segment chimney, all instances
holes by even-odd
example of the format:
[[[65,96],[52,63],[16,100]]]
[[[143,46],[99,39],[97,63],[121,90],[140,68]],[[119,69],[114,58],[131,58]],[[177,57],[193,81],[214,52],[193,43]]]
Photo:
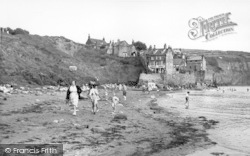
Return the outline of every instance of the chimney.
[[[120,41],[120,39],[117,39],[118,44]]]
[[[154,49],[155,51],[156,47],[154,44]]]
[[[132,40],[132,46],[134,44],[134,40]]]
[[[167,47],[166,42],[164,45],[164,49],[168,48]]]
[[[103,41],[105,41],[105,38],[103,36]]]
[[[152,45],[150,45],[149,48],[150,51],[152,49]]]
[[[90,39],[90,34],[88,34],[88,39]]]

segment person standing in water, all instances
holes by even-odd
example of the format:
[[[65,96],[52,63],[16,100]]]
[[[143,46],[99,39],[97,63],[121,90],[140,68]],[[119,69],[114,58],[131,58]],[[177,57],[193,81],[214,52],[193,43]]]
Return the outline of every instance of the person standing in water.
[[[67,105],[70,102],[71,105],[73,105],[73,115],[76,115],[76,111],[78,111],[77,108],[78,108],[78,104],[80,96],[81,91],[82,92],[80,87],[78,86],[76,86],[75,81],[72,81],[72,82],[67,91],[66,100]]]
[[[186,99],[185,105],[186,107],[184,108],[188,109],[189,107],[189,90],[186,94],[185,101]]]
[[[89,94],[92,104],[92,111],[94,114],[99,111],[98,106],[99,95],[98,91],[96,87],[96,85],[92,85],[90,90]]]

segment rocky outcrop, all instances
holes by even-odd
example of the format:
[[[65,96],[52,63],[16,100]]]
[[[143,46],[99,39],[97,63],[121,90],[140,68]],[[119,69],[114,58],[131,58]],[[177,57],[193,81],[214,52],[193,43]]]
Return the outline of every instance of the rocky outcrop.
[[[192,50],[188,49],[188,50],[183,49],[184,53],[188,55],[204,55],[206,59],[207,65],[207,69],[205,75],[205,80],[208,80],[219,85],[250,85],[250,53],[246,52],[234,51],[218,51],[196,50]]]

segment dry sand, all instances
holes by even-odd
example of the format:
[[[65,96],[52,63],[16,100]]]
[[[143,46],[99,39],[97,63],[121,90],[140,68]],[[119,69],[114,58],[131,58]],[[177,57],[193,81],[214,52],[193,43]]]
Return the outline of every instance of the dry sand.
[[[116,156],[120,155],[139,156],[149,155],[162,156],[166,155],[171,156],[186,155],[202,149],[214,146],[216,143],[211,141],[208,137],[206,130],[212,128],[216,122],[212,120],[202,120],[198,118],[185,117],[181,117],[179,113],[170,109],[164,109],[158,105],[157,98],[163,97],[168,98],[165,92],[153,92],[150,94],[146,94],[139,91],[128,91],[127,101],[121,100],[121,104],[118,104],[116,114],[112,114],[111,103],[104,100],[99,101],[99,107],[100,111],[94,116],[91,111],[91,105],[89,100],[81,100],[79,103],[79,109],[77,116],[72,116],[69,106],[65,104],[65,92],[56,92],[53,94],[42,94],[37,96],[28,94],[15,94],[11,95],[5,100],[1,99],[0,104],[1,123],[0,125],[1,143],[9,144],[10,143],[18,144],[24,143],[28,144],[61,143],[64,145],[64,156],[82,155],[91,156],[101,155]],[[152,100],[151,95],[155,95],[156,99]],[[122,100],[121,91],[118,95]],[[100,94],[104,94],[102,90]]]

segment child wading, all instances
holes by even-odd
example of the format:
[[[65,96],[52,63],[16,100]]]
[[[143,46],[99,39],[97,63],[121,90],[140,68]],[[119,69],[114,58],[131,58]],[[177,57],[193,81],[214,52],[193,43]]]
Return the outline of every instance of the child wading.
[[[99,111],[98,108],[97,104],[98,106],[99,95],[98,91],[96,87],[96,85],[93,85],[90,90],[89,94],[92,104],[92,111],[94,114]]]
[[[186,94],[185,100],[186,99],[185,105],[186,107],[184,108],[188,109],[189,107],[189,90]]]
[[[82,91],[80,87],[78,86],[76,86],[75,81],[72,81],[72,83],[68,89],[67,92],[66,99],[66,103],[67,105],[70,101],[70,105],[73,105],[73,115],[76,115],[76,111],[79,111],[77,110],[78,106],[79,98],[80,98],[80,94]]]
[[[112,103],[113,113],[115,113],[116,106],[119,102],[119,98],[114,94],[116,93],[113,93],[114,96],[112,98]]]

